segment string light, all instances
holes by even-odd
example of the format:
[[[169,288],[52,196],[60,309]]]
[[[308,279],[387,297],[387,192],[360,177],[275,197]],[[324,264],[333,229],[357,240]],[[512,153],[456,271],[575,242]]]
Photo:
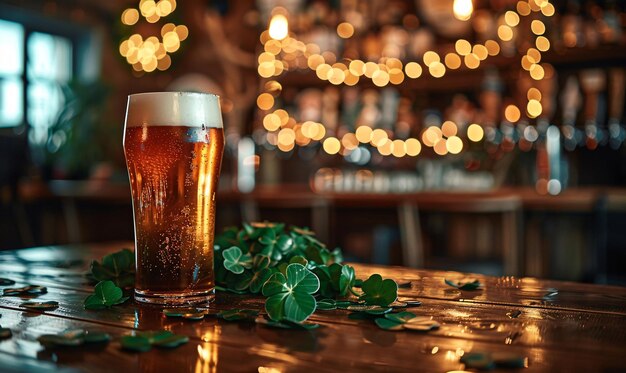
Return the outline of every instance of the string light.
[[[268,30],[269,32],[269,36],[273,39],[277,40],[281,40],[285,39],[288,35],[288,21],[286,17],[282,14],[277,14],[272,17]]]
[[[469,140],[474,142],[478,142],[482,140],[484,136],[484,132],[483,128],[479,125],[474,123],[474,124],[469,125],[467,129],[467,136]]]
[[[421,144],[418,139],[412,138],[410,138],[405,141],[406,153],[407,155],[412,156],[416,156],[420,154],[421,150]]]
[[[466,21],[470,19],[473,11],[473,5],[472,0],[454,0],[453,5],[453,13],[456,18],[462,21]]]
[[[531,23],[531,28],[532,32],[536,35],[541,35],[545,33],[545,26],[543,22],[539,20],[533,20]]]
[[[444,59],[445,63],[447,67],[453,70],[459,68],[461,64],[461,60],[459,56],[457,54],[453,53],[447,53]]]
[[[505,109],[504,115],[506,120],[512,123],[516,123],[521,117],[521,113],[518,107],[514,105],[510,104],[512,105],[508,105]]]
[[[452,137],[448,137],[445,143],[447,151],[452,154],[458,154],[462,151],[463,147],[463,143],[461,139],[459,137],[455,136],[450,136]]]
[[[349,63],[338,62],[337,56],[331,51],[322,52],[316,44],[303,42],[289,36],[289,26],[285,13],[273,13],[268,29],[259,36],[264,47],[263,52],[259,57],[258,73],[263,77],[277,76],[288,69],[308,68],[314,71],[317,77],[334,85],[356,85],[361,78],[368,79],[377,87],[402,84],[405,78],[418,79],[423,73],[423,68],[418,62],[408,61],[405,65],[396,57],[383,57],[376,61],[365,61],[358,59],[348,59]],[[453,121],[444,121],[440,127],[431,126],[422,131],[421,140],[414,138],[392,140],[388,137],[393,132],[361,125],[353,132],[344,133],[341,137],[326,137],[326,130],[323,124],[310,121],[298,123],[285,112],[280,115],[278,110],[263,117],[263,127],[271,133],[276,133],[274,142],[282,151],[292,151],[294,144],[305,146],[311,141],[321,141],[323,150],[327,153],[347,156],[358,148],[359,144],[370,144],[378,149],[380,154],[398,157],[419,155],[422,144],[433,148],[437,155],[458,154],[464,149],[463,140],[457,135],[458,128]],[[497,40],[487,40],[482,44],[472,45],[468,40],[460,39],[454,43],[454,51],[440,55],[432,50],[424,52],[422,59],[431,76],[436,78],[443,77],[448,69],[458,69],[462,63],[470,69],[475,69],[490,56],[497,56],[502,50]],[[531,23],[531,30],[536,36],[533,47],[528,49],[521,59],[522,68],[527,71],[532,79],[539,80],[552,76],[553,68],[549,65],[541,63],[541,53],[550,50],[550,42],[545,36],[545,23],[534,19]],[[520,16],[526,16],[533,12],[540,12],[547,16],[554,15],[554,7],[546,0],[520,0],[516,6],[516,11],[508,10],[501,16],[497,34],[501,41],[512,41],[515,34],[514,28],[520,25]],[[541,92],[533,87],[527,90],[528,101],[526,111],[529,118],[535,118],[542,114]],[[257,104],[261,110],[271,110],[275,103],[274,98],[283,89],[266,87],[267,96],[258,95]],[[456,0],[454,4],[455,17],[465,20],[469,19],[473,11],[472,0]],[[187,35],[175,32],[178,37],[178,44],[172,40],[160,46],[158,42],[148,49],[155,49],[155,56],[165,55],[168,49],[177,48]],[[465,134],[470,142],[478,142],[484,140],[485,132],[479,124],[473,123],[468,126]],[[354,36],[354,26],[347,21],[337,25],[337,35],[345,40]],[[508,105],[503,115],[508,122],[515,123],[521,119],[521,112],[516,105]],[[153,64],[154,60],[135,52],[130,59]],[[130,54],[133,44],[129,42],[120,46],[120,53]],[[132,20],[130,13],[122,19]],[[177,30],[168,29],[163,35]]]
[[[351,24],[347,22],[342,22],[344,23],[340,23],[337,27],[337,33],[339,37],[346,39],[352,37],[354,33],[354,28]]]
[[[410,78],[415,79],[420,77],[422,73],[422,69],[420,65],[418,63],[414,62],[409,62],[405,67],[405,71],[406,75]]]
[[[172,23],[167,23],[161,27],[160,32],[161,36],[161,40],[156,36],[149,36],[144,40],[142,36],[138,34],[133,34],[127,39],[121,41],[119,48],[119,54],[126,58],[127,63],[131,65],[134,71],[141,72],[151,72],[156,70],[163,71],[167,70],[171,65],[171,57],[168,55],[175,52],[180,48],[182,41],[186,40],[189,34],[188,28],[184,25],[175,25]],[[169,15],[175,10],[177,5],[175,0],[161,0],[157,2],[150,0],[140,0],[138,8],[129,8],[124,10],[121,15],[121,23],[128,26],[136,25],[139,21],[141,16],[149,23],[157,23],[161,18]]]

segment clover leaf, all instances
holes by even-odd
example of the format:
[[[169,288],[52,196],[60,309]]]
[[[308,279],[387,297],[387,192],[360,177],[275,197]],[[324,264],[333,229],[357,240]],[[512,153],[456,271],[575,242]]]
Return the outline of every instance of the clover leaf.
[[[480,288],[481,284],[477,279],[473,281],[468,281],[464,282],[462,281],[456,282],[446,279],[445,278],[445,283],[450,286],[454,287],[460,290],[476,290]]]
[[[113,281],[115,285],[122,288],[134,286],[135,274],[135,257],[133,251],[126,249],[122,249],[122,250],[105,256],[102,258],[102,262],[94,261],[91,264],[91,276],[97,281],[102,281],[109,280]]]
[[[382,329],[396,331],[405,329],[424,332],[439,328],[440,324],[429,317],[422,316],[418,317],[413,313],[404,311],[406,312],[388,313],[381,317],[374,319],[375,323]]]
[[[251,257],[249,254],[243,254],[240,248],[236,246],[233,246],[228,249],[224,250],[223,253],[224,260],[223,264],[225,268],[233,273],[238,274],[243,273],[245,268],[251,268],[252,264]]]
[[[177,347],[188,342],[189,340],[188,336],[174,334],[170,331],[146,331],[144,332],[138,332],[134,335],[127,335],[122,337],[120,341],[121,346],[123,349],[140,352],[145,352],[150,350],[152,346],[171,348]]]
[[[396,282],[390,279],[382,279],[382,276],[378,274],[373,274],[365,281],[363,283],[361,287],[364,293],[358,298],[364,301],[369,305],[387,306],[392,303],[397,299],[397,292],[398,288]]]
[[[94,294],[88,296],[84,302],[84,307],[87,309],[97,310],[102,309],[125,302],[130,297],[124,297],[122,290],[113,283],[113,281],[108,280],[106,281],[102,281],[97,284],[94,289]]]
[[[262,291],[263,295],[267,297],[265,308],[270,318],[275,321],[287,320],[299,323],[307,319],[316,310],[316,303],[315,298],[311,295],[318,291],[320,285],[319,280],[315,274],[310,271],[304,266],[298,263],[292,263],[287,266],[285,276],[281,273],[274,273],[264,285]]]
[[[347,295],[352,288],[355,278],[355,273],[354,268],[348,265],[342,265],[337,263],[333,263],[328,267],[330,275],[331,281],[331,285],[338,295],[343,297]]]
[[[72,330],[68,330],[58,334],[45,334],[38,337],[37,340],[46,347],[73,346],[79,346],[85,344],[105,343],[111,340],[111,336],[107,333],[100,331],[94,331],[96,330],[89,331],[81,329],[74,329]]]

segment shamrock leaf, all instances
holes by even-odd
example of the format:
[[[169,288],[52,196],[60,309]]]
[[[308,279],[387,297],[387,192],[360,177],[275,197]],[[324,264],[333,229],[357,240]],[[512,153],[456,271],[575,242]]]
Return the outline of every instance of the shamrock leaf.
[[[251,280],[249,288],[250,292],[256,294],[260,292],[265,284],[269,279],[275,272],[275,269],[265,268],[257,272],[255,272]]]
[[[440,324],[429,317],[423,316],[419,317],[410,312],[401,312],[397,313],[389,313],[380,318],[376,318],[375,323],[381,328],[387,330],[393,330],[395,331],[404,329],[418,331],[428,331],[439,328]]]
[[[333,310],[337,309],[336,301],[333,299],[322,299],[318,301],[317,300],[316,309],[317,310]]]
[[[94,294],[88,296],[84,302],[84,308],[89,309],[96,310],[105,308],[122,303],[129,299],[129,297],[123,297],[123,293],[121,289],[115,285],[112,281],[106,280],[108,281],[102,281],[97,284],[94,289]]]
[[[228,249],[224,250],[223,253],[224,260],[223,264],[225,268],[235,274],[242,274],[245,268],[251,268],[252,264],[250,254],[243,254],[240,248],[236,246],[233,246]]]
[[[316,275],[307,269],[303,265],[296,263],[292,263],[287,266],[285,275],[279,272],[272,275],[263,287],[262,292],[264,296],[269,297],[266,301],[265,308],[271,319],[275,321],[280,321],[284,319],[295,322],[301,322],[305,320],[315,311],[316,305],[315,299],[311,294],[315,293],[319,288],[320,283]]]
[[[329,261],[331,257],[330,252],[325,248],[317,245],[313,245],[308,247],[305,251],[306,257],[309,261],[312,261],[319,265],[326,265]],[[302,236],[305,237],[310,237],[308,236]]]
[[[145,352],[150,350],[152,346],[171,348],[177,347],[188,342],[189,340],[188,336],[174,334],[170,331],[148,331],[144,332],[139,332],[134,335],[127,335],[121,338],[120,343],[123,349],[141,352]]]
[[[46,347],[73,346],[79,346],[85,344],[105,343],[111,340],[111,336],[107,333],[99,331],[88,331],[80,329],[73,329],[75,330],[70,330],[57,334],[47,334],[39,336],[37,339],[40,343]]]
[[[374,274],[369,277],[369,279],[363,282],[362,287],[363,293],[359,298],[360,300],[364,300],[367,304],[372,305],[387,306],[392,303],[397,299],[397,293],[398,287],[394,280],[388,279],[383,280],[379,274]]]
[[[303,256],[296,255],[296,256],[291,257],[289,261],[289,264],[294,263],[298,263],[304,265],[302,266],[307,266],[308,262]]]
[[[355,278],[355,273],[354,268],[348,265],[342,265],[337,263],[333,263],[328,267],[330,275],[331,280],[331,284],[333,288],[337,293],[340,297],[345,297],[352,288]]]
[[[460,281],[456,283],[450,280],[444,279],[445,283],[450,286],[454,287],[460,290],[478,290],[481,285],[481,283],[477,280],[464,282]]]
[[[135,267],[135,257],[133,251],[126,249],[121,249],[123,250],[104,256],[101,263],[94,261],[91,264],[91,276],[97,281],[102,281],[109,280],[113,281],[115,285],[122,288],[127,287],[131,287],[134,285]]]

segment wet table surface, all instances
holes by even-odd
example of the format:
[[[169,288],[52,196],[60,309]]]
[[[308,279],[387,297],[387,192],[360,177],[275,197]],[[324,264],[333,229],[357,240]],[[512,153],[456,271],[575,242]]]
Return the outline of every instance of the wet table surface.
[[[398,290],[400,299],[421,300],[422,306],[407,309],[420,316],[429,316],[441,323],[441,328],[427,333],[408,331],[386,331],[378,328],[371,320],[350,320],[344,310],[316,312],[310,320],[320,324],[320,328],[310,331],[281,330],[251,323],[228,322],[211,317],[196,321],[164,317],[158,307],[140,305],[131,301],[107,310],[93,311],[83,309],[83,300],[93,289],[84,276],[91,261],[130,245],[121,243],[95,245],[53,246],[0,252],[0,276],[17,281],[14,287],[30,284],[47,286],[48,292],[35,298],[39,301],[59,301],[60,307],[49,311],[27,311],[20,307],[23,299],[11,296],[0,297],[0,326],[12,329],[13,337],[0,341],[0,372],[88,371],[93,372],[180,372],[397,371],[449,372],[466,369],[458,357],[470,352],[511,353],[527,357],[527,372],[620,372],[626,368],[626,288],[541,280],[530,278],[471,276],[480,280],[484,288],[477,291],[460,291],[444,284],[444,279],[459,280],[469,277],[462,273],[364,265],[355,265],[357,277],[363,279],[373,272],[400,281],[410,281],[411,287]],[[189,336],[190,342],[175,349],[154,349],[143,353],[126,352],[120,349],[119,337],[135,330],[159,330],[164,329]],[[38,336],[76,328],[106,331],[114,337],[110,343],[101,346],[45,349],[36,341]],[[214,309],[248,308],[262,309],[263,300],[255,297],[217,293]]]

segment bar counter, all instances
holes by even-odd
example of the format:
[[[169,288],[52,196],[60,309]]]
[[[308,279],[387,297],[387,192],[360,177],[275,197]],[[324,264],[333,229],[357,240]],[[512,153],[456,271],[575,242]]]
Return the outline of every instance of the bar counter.
[[[107,372],[114,370],[129,372],[183,371],[188,372],[239,371],[245,372],[336,371],[432,371],[442,372],[467,369],[459,360],[465,354],[478,352],[522,357],[528,372],[574,371],[597,372],[620,371],[626,340],[626,292],[625,288],[512,277],[492,277],[459,273],[366,265],[355,265],[357,277],[362,279],[375,272],[397,281],[410,282],[410,286],[399,290],[400,300],[422,301],[421,306],[407,308],[419,316],[431,317],[442,325],[439,329],[427,332],[381,330],[370,320],[354,320],[347,317],[349,310],[317,311],[310,320],[322,326],[312,331],[275,329],[253,323],[224,321],[208,316],[199,321],[164,317],[159,307],[140,305],[130,300],[122,305],[99,311],[83,309],[83,300],[92,290],[84,275],[91,260],[132,244],[125,242],[108,244],[51,246],[0,252],[0,276],[17,281],[13,287],[29,284],[47,286],[47,293],[31,299],[37,301],[59,301],[59,307],[51,311],[26,310],[20,306],[24,299],[12,296],[0,297],[1,326],[11,329],[13,336],[0,342],[0,365],[3,371],[14,372],[78,371]],[[154,348],[147,353],[128,352],[120,348],[119,338],[132,332],[159,329],[169,330],[189,337],[188,343],[171,350]],[[108,344],[91,347],[44,348],[36,340],[38,336],[76,328],[106,331],[114,338]],[[262,310],[262,298],[218,292],[213,309],[248,308]],[[460,291],[445,284],[443,279],[460,280],[468,276],[478,279],[483,285],[482,291]]]

